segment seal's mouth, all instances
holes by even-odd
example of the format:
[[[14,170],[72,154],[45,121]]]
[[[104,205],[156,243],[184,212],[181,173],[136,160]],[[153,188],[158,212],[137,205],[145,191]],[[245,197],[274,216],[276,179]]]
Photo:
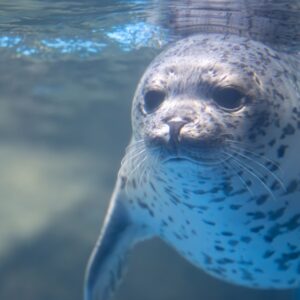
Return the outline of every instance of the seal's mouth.
[[[156,136],[150,138],[146,137],[145,142],[146,146],[154,151],[158,155],[159,159],[162,163],[173,162],[179,163],[186,162],[190,162],[203,165],[220,163],[220,161],[224,160],[224,153],[223,151],[226,147],[226,135],[222,136],[204,136],[196,138],[188,136],[182,136],[175,138],[160,138]]]
[[[188,162],[191,163],[199,165],[204,165],[202,166],[208,165],[206,166],[212,165],[216,165],[220,163],[224,160],[224,157],[220,156],[211,158],[209,157],[181,156],[173,156],[169,157],[165,157],[162,159],[162,163],[174,163],[179,164]]]
[[[170,149],[166,148],[161,148],[160,152],[161,162],[166,163],[172,162],[181,163],[188,162],[203,165],[214,165],[219,163],[224,160],[224,156],[222,150],[224,148],[219,145],[218,147],[207,147],[202,148],[196,147],[178,147]]]

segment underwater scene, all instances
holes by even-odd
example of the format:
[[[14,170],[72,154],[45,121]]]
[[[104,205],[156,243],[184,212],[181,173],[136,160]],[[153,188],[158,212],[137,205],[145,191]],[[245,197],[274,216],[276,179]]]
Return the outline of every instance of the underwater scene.
[[[243,36],[266,44],[293,57],[299,62],[300,26],[300,1],[249,1],[223,1],[96,0],[1,0],[0,5],[0,200],[0,300],[78,300],[83,299],[84,280],[87,263],[100,231],[123,157],[131,136],[131,107],[136,87],[149,63],[164,49],[177,40],[196,33],[217,33]],[[132,251],[127,262],[127,271],[113,298],[117,300],[239,300],[289,300],[296,299],[293,289],[258,289],[239,286],[215,278],[187,261],[172,247],[157,237],[138,244]],[[297,259],[300,267],[300,258],[294,250],[293,262]],[[281,154],[286,148],[280,148]]]

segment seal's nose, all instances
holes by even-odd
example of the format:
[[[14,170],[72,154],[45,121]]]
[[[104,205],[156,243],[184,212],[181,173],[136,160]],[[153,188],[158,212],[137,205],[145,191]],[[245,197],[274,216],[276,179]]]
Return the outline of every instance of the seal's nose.
[[[180,131],[184,125],[185,125],[190,122],[190,120],[186,118],[184,119],[177,117],[173,118],[168,120],[166,120],[166,123],[169,127],[169,143],[173,145],[179,144],[178,143],[179,141]]]

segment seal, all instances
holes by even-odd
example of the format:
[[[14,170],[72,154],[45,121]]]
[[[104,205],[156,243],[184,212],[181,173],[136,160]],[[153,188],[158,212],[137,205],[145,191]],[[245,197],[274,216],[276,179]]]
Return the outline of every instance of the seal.
[[[300,202],[300,165],[298,156],[300,152],[300,95],[299,62],[292,56],[280,53],[262,43],[238,36],[215,34],[201,34],[188,37],[172,45],[155,58],[146,71],[137,88],[132,105],[132,138],[121,165],[116,184],[100,237],[89,262],[86,280],[85,299],[108,300],[121,276],[123,263],[133,245],[146,238],[159,237],[179,252],[184,258],[213,276],[232,283],[254,288],[276,288],[290,289],[300,287]]]

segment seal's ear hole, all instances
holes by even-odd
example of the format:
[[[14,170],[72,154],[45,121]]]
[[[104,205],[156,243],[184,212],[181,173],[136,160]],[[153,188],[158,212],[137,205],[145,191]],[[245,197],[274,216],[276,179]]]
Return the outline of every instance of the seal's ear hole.
[[[228,87],[224,88],[219,88],[214,91],[212,97],[215,102],[222,108],[226,110],[233,111],[237,110],[241,108],[242,108],[245,103],[245,96],[242,92],[237,89],[233,87]]]
[[[147,91],[144,97],[145,109],[147,113],[150,113],[156,110],[161,104],[164,100],[166,96],[166,94],[164,91],[156,90],[150,90],[148,91]]]

